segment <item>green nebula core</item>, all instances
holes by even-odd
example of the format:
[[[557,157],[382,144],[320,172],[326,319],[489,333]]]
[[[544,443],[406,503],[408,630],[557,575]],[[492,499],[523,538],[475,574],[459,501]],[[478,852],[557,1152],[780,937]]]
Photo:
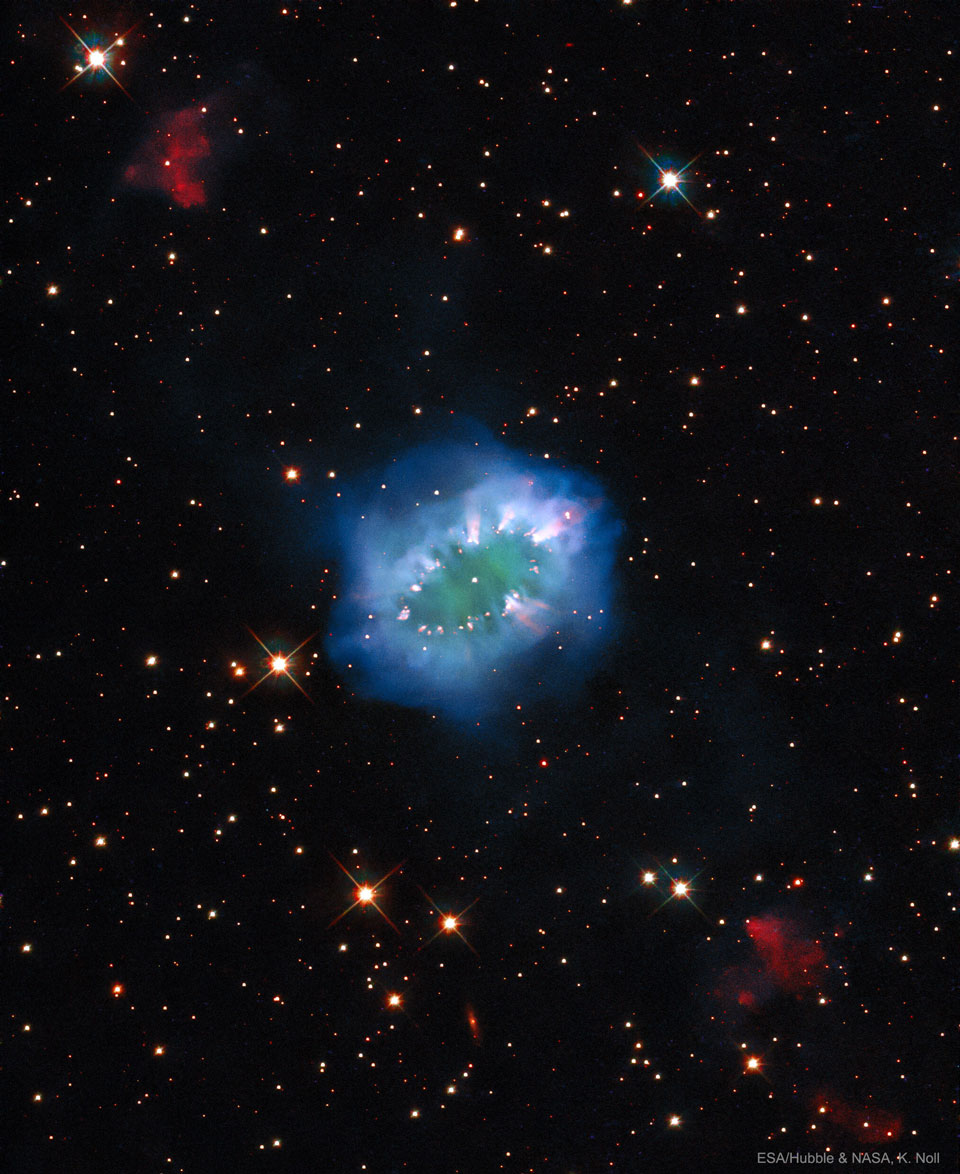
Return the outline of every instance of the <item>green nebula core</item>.
[[[465,628],[468,624],[488,626],[500,623],[509,598],[537,599],[541,596],[540,563],[545,552],[527,535],[503,532],[484,544],[468,544],[453,540],[446,548],[433,548],[434,565],[424,570],[417,585],[422,589],[404,591],[399,608],[409,610],[407,621],[417,630],[423,625],[432,632],[452,632]]]

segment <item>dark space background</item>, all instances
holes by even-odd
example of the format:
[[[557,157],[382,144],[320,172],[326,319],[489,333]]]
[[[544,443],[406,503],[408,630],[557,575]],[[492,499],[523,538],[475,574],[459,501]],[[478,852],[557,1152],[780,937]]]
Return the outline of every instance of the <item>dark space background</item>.
[[[560,1171],[753,1170],[762,1154],[940,1154],[940,1169],[955,1168],[957,544],[957,14],[949,4],[873,2],[523,3],[500,0],[243,4],[204,1],[140,7],[28,5],[4,16],[3,161],[2,670],[4,1170]],[[325,623],[343,572],[321,538],[343,488],[467,418],[518,454],[591,474],[623,520],[615,586],[618,636],[578,691],[548,704],[524,693],[505,720],[469,725],[359,697],[324,658]],[[305,642],[282,674],[263,662]],[[108,50],[103,69],[89,68],[85,46]]]

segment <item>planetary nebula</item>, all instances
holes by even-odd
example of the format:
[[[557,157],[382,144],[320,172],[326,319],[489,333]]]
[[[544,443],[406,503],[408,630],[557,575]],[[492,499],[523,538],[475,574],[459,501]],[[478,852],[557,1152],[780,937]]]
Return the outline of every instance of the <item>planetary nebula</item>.
[[[597,485],[587,477],[530,461],[522,462],[502,446],[486,441],[428,445],[396,461],[363,492],[347,495],[335,533],[345,571],[344,587],[333,609],[326,649],[345,679],[361,694],[466,720],[547,696],[569,695],[583,679],[612,634],[613,563],[619,527]]]

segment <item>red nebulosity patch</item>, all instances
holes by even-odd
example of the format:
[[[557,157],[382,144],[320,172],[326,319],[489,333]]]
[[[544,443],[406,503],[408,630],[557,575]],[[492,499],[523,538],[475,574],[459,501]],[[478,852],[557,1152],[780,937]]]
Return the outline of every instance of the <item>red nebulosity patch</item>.
[[[124,172],[124,180],[130,187],[167,194],[183,209],[206,204],[206,171],[212,156],[211,144],[203,126],[204,115],[199,107],[191,106],[163,116],[148,138],[142,143]]]
[[[902,1119],[894,1113],[874,1108],[859,1109],[833,1093],[821,1093],[812,1099],[811,1108],[817,1123],[830,1123],[861,1142],[873,1145],[897,1141],[903,1129]]]
[[[746,929],[754,944],[765,972],[778,987],[793,994],[798,994],[818,984],[826,964],[825,952],[819,941],[803,938],[796,924],[784,917],[769,914],[747,920]]]
[[[721,974],[717,987],[712,993],[723,1005],[732,1012],[737,1008],[750,1012],[760,1011],[769,1001],[774,992],[773,984],[757,967],[733,967],[726,970]]]

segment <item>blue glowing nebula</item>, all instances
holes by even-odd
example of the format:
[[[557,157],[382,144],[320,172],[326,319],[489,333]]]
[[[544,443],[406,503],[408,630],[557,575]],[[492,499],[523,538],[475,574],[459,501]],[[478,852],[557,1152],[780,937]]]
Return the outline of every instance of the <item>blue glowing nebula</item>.
[[[364,696],[436,712],[461,721],[547,697],[570,697],[613,635],[613,570],[620,527],[597,484],[582,474],[516,456],[500,444],[485,442],[432,444],[398,458],[366,487],[346,494],[334,530],[345,579],[332,611],[326,645],[329,657],[352,689]]]

